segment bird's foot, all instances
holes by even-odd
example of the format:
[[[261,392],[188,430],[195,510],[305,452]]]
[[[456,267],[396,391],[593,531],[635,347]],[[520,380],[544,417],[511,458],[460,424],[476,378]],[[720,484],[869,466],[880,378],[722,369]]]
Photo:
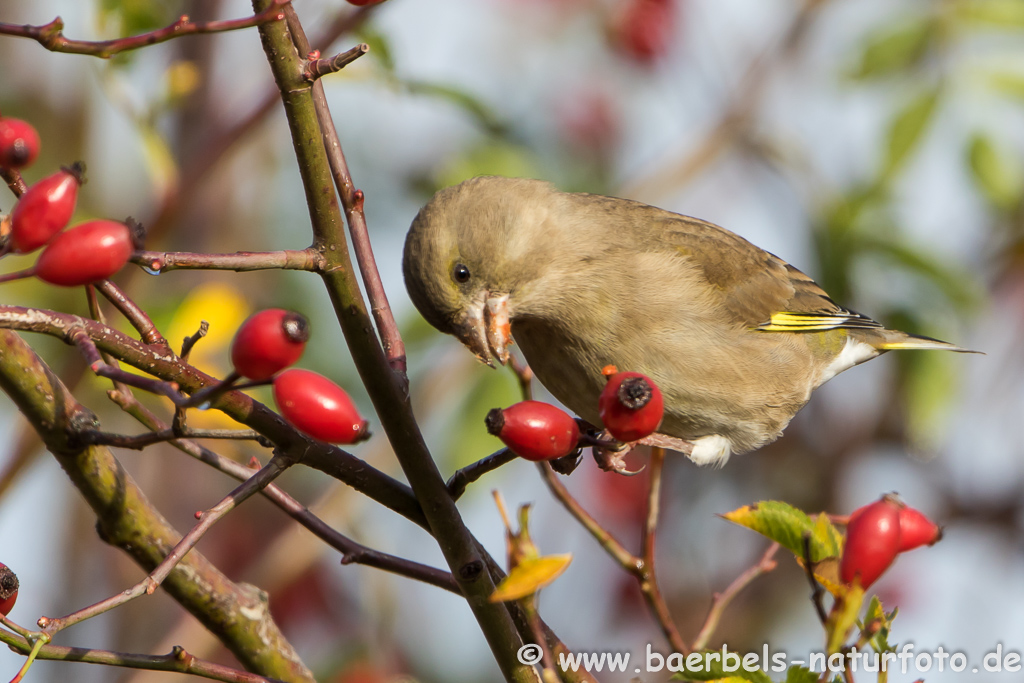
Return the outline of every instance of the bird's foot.
[[[611,438],[607,432],[602,432],[598,438],[593,440],[592,449],[595,461],[602,470],[616,473],[626,476],[632,476],[642,472],[645,466],[635,470],[630,470],[625,459],[640,442],[621,443]]]

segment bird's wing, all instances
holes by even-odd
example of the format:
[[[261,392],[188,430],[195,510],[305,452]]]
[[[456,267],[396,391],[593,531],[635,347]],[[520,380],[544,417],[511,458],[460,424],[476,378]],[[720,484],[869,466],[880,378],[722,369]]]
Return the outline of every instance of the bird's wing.
[[[806,332],[845,328],[881,328],[881,324],[861,314],[838,305],[808,276],[779,258],[729,231],[701,220],[670,214],[661,236],[675,251],[701,270],[705,278],[721,295],[721,304],[736,322],[765,332]]]

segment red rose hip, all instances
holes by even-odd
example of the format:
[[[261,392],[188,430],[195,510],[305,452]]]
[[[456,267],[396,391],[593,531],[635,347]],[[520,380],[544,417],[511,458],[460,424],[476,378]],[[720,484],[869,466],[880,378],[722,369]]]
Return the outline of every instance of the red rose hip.
[[[134,249],[131,232],[125,224],[107,220],[94,220],[79,225],[55,236],[41,254],[32,272],[41,280],[58,286],[78,286],[109,278],[116,273],[126,264]]]
[[[616,48],[643,65],[650,65],[667,53],[674,29],[674,11],[671,0],[629,0],[612,29],[612,35]]]
[[[38,134],[30,124],[20,119],[8,118],[0,118],[0,167],[12,169],[21,169],[31,164],[38,155],[40,148],[40,140]]]
[[[360,417],[353,403],[345,391],[326,377],[304,369],[292,368],[274,377],[273,388],[275,400],[282,415],[291,425],[312,437],[325,442],[339,444],[352,444],[369,438],[368,423]]]
[[[567,455],[576,449],[580,434],[576,421],[564,411],[547,403],[529,400],[518,403],[503,410],[497,408],[490,411],[486,418],[488,432],[497,437],[511,450],[522,458],[533,461],[551,460]]]
[[[863,507],[851,514],[844,548],[840,564],[840,578],[845,583],[852,583],[858,578],[862,587],[866,588],[873,584],[893,562],[900,549],[900,511],[903,506],[894,497],[886,496],[881,499]]]
[[[933,545],[941,539],[942,531],[940,527],[919,511],[908,506],[904,506],[899,510],[900,532],[900,543],[898,551],[902,552],[914,549],[924,545]]]
[[[17,599],[19,586],[19,582],[16,575],[5,565],[0,562],[0,614],[7,616],[13,607]]]
[[[11,226],[10,249],[16,253],[28,253],[42,247],[68,224],[74,211],[79,187],[82,183],[84,168],[79,162],[71,167],[64,169],[35,183],[20,197],[11,214]]]
[[[600,418],[604,426],[613,437],[624,442],[632,442],[643,438],[656,431],[662,421],[664,409],[664,400],[661,392],[651,379],[642,374],[634,372],[615,372],[609,378],[599,398],[598,405]]]
[[[269,379],[278,372],[295,363],[301,356],[309,337],[309,325],[307,319],[298,313],[275,308],[261,311],[249,317],[237,331],[231,349],[231,359],[237,373],[247,378],[258,381]]]

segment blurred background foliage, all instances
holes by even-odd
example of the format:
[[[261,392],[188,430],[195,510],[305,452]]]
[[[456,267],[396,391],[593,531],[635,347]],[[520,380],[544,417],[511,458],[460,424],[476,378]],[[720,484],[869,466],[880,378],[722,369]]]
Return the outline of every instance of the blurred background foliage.
[[[777,443],[716,470],[699,470],[681,457],[669,459],[658,561],[663,590],[686,638],[697,632],[712,597],[760,555],[762,542],[714,516],[761,498],[781,499],[808,511],[845,513],[891,489],[947,526],[943,544],[903,558],[876,586],[886,605],[901,607],[890,641],[965,651],[975,663],[996,646],[1024,648],[1023,608],[1024,366],[1019,349],[1024,315],[1024,0],[393,0],[364,11],[335,0],[295,1],[314,46],[327,55],[363,40],[373,51],[324,83],[356,183],[363,190],[378,263],[409,347],[413,402],[444,474],[498,448],[482,427],[487,410],[517,400],[514,377],[479,366],[452,338],[441,338],[411,309],[401,281],[401,244],[416,209],[437,189],[481,173],[541,177],[568,189],[626,196],[720,223],[810,273],[839,301],[894,326],[985,351],[988,356],[895,353],[839,376],[821,390]],[[48,53],[32,41],[0,37],[0,112],[28,119],[41,131],[44,152],[26,177],[30,182],[77,158],[90,166],[76,218],[134,215],[151,228],[150,249],[221,251],[302,248],[309,243],[308,219],[284,120],[255,30],[180,40],[106,60]],[[455,597],[362,567],[347,566],[259,499],[217,526],[199,547],[231,576],[269,590],[274,612],[322,681],[497,681],[497,672],[468,610]],[[139,570],[96,538],[88,510],[6,400],[0,402],[0,559],[20,573],[23,589],[13,616],[23,622],[70,611],[137,581]],[[549,497],[534,469],[517,461],[473,487],[459,504],[471,527],[497,557],[503,554],[501,525],[488,491],[498,486],[511,505],[535,500],[534,538],[545,553],[575,552],[574,564],[543,595],[541,612],[572,649],[644,652],[646,642],[665,648],[634,586]],[[212,372],[226,372],[226,344],[249,311],[269,305],[297,308],[312,318],[314,335],[302,364],[340,381],[370,411],[317,278],[295,272],[146,274],[123,272],[122,282],[176,344],[205,318],[212,330],[194,360]],[[198,21],[251,14],[241,0],[0,0],[0,22],[42,24],[61,14],[69,37],[98,39],[148,31],[186,14]],[[803,653],[823,647],[799,568],[785,562],[742,594],[726,615],[713,645]],[[171,599],[159,594],[68,631],[62,643],[155,653],[179,643],[198,656],[228,658]],[[424,533],[312,472],[289,472],[283,484],[327,520],[366,544],[439,565],[441,556]],[[118,454],[164,513],[181,528],[233,485],[167,447]],[[580,500],[628,544],[638,544],[644,480],[600,473],[589,460],[567,481]],[[112,431],[139,431],[106,401],[101,383],[60,343],[33,336],[32,343]],[[3,286],[2,301],[85,313],[82,296],[24,281]],[[149,680],[150,675],[42,662],[31,671],[36,680]],[[402,476],[384,437],[354,449],[380,469]],[[228,443],[225,452],[244,461],[259,451]],[[14,673],[21,659],[0,652],[0,668]],[[8,257],[2,270],[24,267],[24,258]]]

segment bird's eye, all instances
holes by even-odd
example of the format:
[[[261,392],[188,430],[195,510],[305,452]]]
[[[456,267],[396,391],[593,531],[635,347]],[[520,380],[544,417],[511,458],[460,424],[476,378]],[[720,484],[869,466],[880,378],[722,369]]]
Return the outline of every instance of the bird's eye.
[[[453,279],[458,283],[464,283],[470,280],[471,275],[469,269],[465,265],[460,263],[454,267],[452,275]]]

